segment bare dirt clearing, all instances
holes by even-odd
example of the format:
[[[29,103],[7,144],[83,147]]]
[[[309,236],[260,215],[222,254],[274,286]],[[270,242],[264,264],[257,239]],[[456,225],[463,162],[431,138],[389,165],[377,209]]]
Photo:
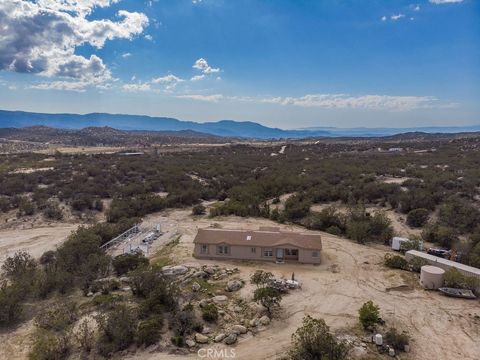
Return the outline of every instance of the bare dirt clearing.
[[[45,251],[54,249],[59,244],[63,242],[68,236],[73,231],[78,227],[78,224],[55,224],[51,226],[38,227],[30,229],[10,229],[0,231],[0,265],[4,262],[7,257],[12,255],[17,251],[23,250],[29,252],[33,257],[37,258],[41,256]]]
[[[475,360],[480,352],[480,345],[477,340],[480,335],[480,325],[474,321],[474,315],[480,315],[478,301],[469,301],[447,298],[435,292],[428,292],[420,288],[414,274],[385,268],[382,264],[383,257],[387,250],[384,246],[364,246],[327,234],[323,234],[324,248],[322,266],[290,264],[254,263],[224,261],[240,269],[240,277],[247,281],[253,271],[260,268],[288,278],[295,272],[295,276],[302,282],[302,290],[292,292],[282,300],[283,315],[266,330],[254,336],[244,336],[235,347],[237,359],[273,359],[283,355],[290,344],[291,335],[301,323],[302,318],[307,314],[324,319],[334,331],[346,332],[358,326],[358,309],[364,302],[371,300],[380,305],[383,318],[391,325],[395,325],[401,330],[407,330],[412,339],[411,345],[412,351],[400,358],[449,360],[457,358]],[[178,231],[182,236],[173,256],[178,263],[207,264],[219,263],[212,261],[202,261],[192,258],[193,240],[198,228],[214,225],[228,228],[256,229],[260,226],[279,226],[269,220],[229,217],[212,219],[192,217],[189,210],[177,210],[171,212],[147,216],[146,221],[157,222],[167,215],[169,220],[178,223]],[[134,359],[178,359],[178,356],[161,353],[144,353],[135,354]],[[252,294],[248,286],[241,290],[241,295],[251,301]],[[409,285],[409,291],[393,291],[389,288]],[[280,225],[282,229],[305,231],[294,226]],[[215,349],[225,346],[214,344]]]

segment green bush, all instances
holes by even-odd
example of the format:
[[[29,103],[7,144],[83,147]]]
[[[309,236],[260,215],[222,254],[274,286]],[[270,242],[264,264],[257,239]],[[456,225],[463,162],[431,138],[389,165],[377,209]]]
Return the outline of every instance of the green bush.
[[[424,208],[417,208],[419,209],[414,209],[408,212],[407,219],[406,221],[409,226],[414,227],[421,227],[425,225],[428,219],[429,215],[429,210],[428,210]]]
[[[396,329],[394,328],[390,328],[385,335],[385,342],[393,347],[395,350],[400,351],[404,351],[405,345],[409,345],[409,338],[407,334],[403,333],[398,333]]]
[[[406,270],[408,267],[408,263],[403,256],[391,254],[392,253],[386,253],[384,257],[384,263],[387,267],[391,268],[400,269]]]
[[[360,309],[359,310],[359,319],[364,329],[366,329],[370,328],[379,322],[380,319],[379,314],[379,306],[375,305],[372,301],[367,301],[369,302],[364,303]]]
[[[136,253],[126,254],[122,254],[114,258],[112,262],[113,267],[118,276],[121,276],[125,274],[142,266],[148,265],[149,261],[140,251]]]
[[[22,289],[15,284],[8,285],[6,281],[0,284],[0,327],[4,326],[8,326],[13,324],[19,320],[22,314],[23,307],[22,302],[24,295]]]
[[[35,321],[36,326],[42,329],[52,331],[57,331],[57,332],[66,330],[69,327],[77,320],[77,311],[75,303],[60,303],[49,307],[50,308],[39,313],[36,318]]]
[[[455,288],[468,289],[473,291],[477,291],[479,284],[479,280],[474,277],[470,277],[465,275],[458,270],[454,268],[450,268],[445,272],[444,277],[445,286]]]
[[[347,356],[349,349],[345,343],[337,340],[334,335],[331,334],[328,327],[323,319],[315,319],[307,315],[303,320],[302,327],[298,328],[292,336],[292,348],[289,353],[289,358],[293,360],[305,360],[309,359],[342,360],[347,359]]]
[[[70,348],[70,340],[66,335],[62,334],[58,335],[47,331],[37,331],[35,335],[35,340],[33,344],[32,348],[28,356],[29,360],[59,360],[66,359],[68,356]]]
[[[130,308],[124,305],[118,305],[104,317],[99,318],[100,339],[99,340],[99,351],[102,356],[110,356],[115,352],[125,349],[135,341],[136,330],[138,321],[135,312]]]
[[[408,264],[411,271],[417,272],[418,274],[421,270],[421,267],[430,263],[425,259],[414,257],[416,258],[411,259]]]
[[[180,335],[176,336],[171,337],[171,343],[178,347],[183,347],[185,344],[184,337]]]
[[[202,309],[202,317],[205,321],[210,322],[216,322],[218,318],[218,312],[217,308],[215,304],[206,304]]]
[[[138,327],[137,334],[137,342],[140,346],[143,344],[147,346],[151,345],[157,342],[161,337],[161,332],[163,324],[163,317],[160,315],[155,315],[140,322]]]

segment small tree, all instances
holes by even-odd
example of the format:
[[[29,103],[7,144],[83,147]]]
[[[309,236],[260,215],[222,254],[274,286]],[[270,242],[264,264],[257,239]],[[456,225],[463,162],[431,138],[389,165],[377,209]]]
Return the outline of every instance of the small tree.
[[[282,300],[282,295],[279,290],[271,287],[261,287],[256,289],[254,293],[254,301],[262,305],[266,308],[269,315],[273,314],[272,313],[272,309],[276,306],[280,306],[281,298]]]
[[[115,271],[119,276],[123,275],[132,270],[134,270],[142,266],[148,265],[149,261],[141,252],[138,252],[130,254],[122,254],[115,257],[112,262],[113,267]]]
[[[407,269],[408,265],[408,263],[403,256],[395,255],[390,253],[386,253],[384,257],[384,264],[388,267],[398,269]]]
[[[88,319],[84,319],[79,325],[77,330],[75,333],[75,338],[79,345],[82,350],[88,353],[92,350],[95,343],[95,332],[93,327]]]
[[[262,270],[257,270],[251,277],[250,279],[251,283],[256,285],[257,287],[258,288],[267,286],[273,278],[274,277],[272,273],[270,272],[266,272]]]
[[[292,344],[293,346],[289,353],[289,358],[293,360],[312,360],[316,359],[335,360],[340,360],[347,359],[347,356],[349,349],[345,343],[337,340],[330,332],[328,327],[323,319],[315,319],[307,315],[303,320],[302,327],[298,328],[292,336]]]
[[[20,251],[15,253],[12,257],[7,258],[2,266],[2,269],[6,276],[13,280],[17,280],[23,277],[28,274],[30,274],[36,270],[36,262],[26,251]]]
[[[378,323],[380,319],[379,314],[379,306],[375,305],[372,301],[367,301],[369,302],[364,303],[360,309],[359,310],[359,319],[364,329],[367,329]]]

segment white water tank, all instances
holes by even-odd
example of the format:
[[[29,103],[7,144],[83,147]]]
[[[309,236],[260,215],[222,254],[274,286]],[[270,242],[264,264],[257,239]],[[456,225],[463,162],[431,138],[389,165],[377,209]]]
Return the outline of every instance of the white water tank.
[[[375,337],[375,344],[379,346],[383,345],[383,338],[381,334],[376,334]]]
[[[421,267],[420,280],[420,284],[426,289],[430,289],[435,290],[443,286],[444,282],[444,275],[445,271],[438,267],[429,265],[425,265]]]

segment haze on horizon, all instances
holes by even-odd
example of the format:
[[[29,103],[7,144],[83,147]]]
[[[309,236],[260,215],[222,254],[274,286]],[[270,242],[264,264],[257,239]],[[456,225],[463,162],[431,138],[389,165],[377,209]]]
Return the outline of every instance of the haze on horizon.
[[[480,3],[474,0],[450,0],[341,2],[325,1],[272,1],[180,0],[176,2],[120,0],[8,0],[0,0],[0,108],[10,110],[80,113],[101,112],[164,116],[201,122],[225,119],[256,121],[265,125],[284,128],[321,127],[409,127],[478,125],[480,121]]]

